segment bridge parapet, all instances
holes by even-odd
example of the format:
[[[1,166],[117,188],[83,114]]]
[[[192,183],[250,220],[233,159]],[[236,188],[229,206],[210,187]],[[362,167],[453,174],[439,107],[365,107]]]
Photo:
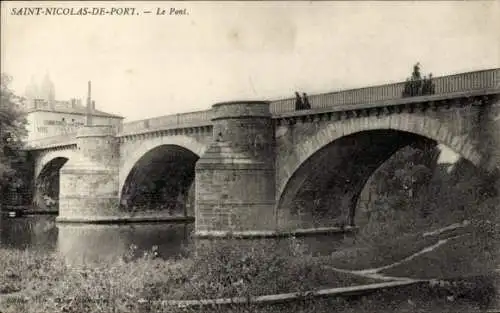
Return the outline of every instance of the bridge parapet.
[[[318,109],[353,105],[379,101],[385,101],[401,99],[404,88],[405,82],[394,83],[376,86],[346,90],[308,96],[312,109]],[[496,89],[500,88],[500,69],[485,70],[432,78],[432,80],[435,85],[435,94],[440,95],[451,94],[461,92],[473,91],[489,89]],[[272,101],[270,109],[272,114],[277,114],[295,111],[295,98]]]
[[[278,124],[285,120],[305,120],[310,119],[316,116],[327,114],[334,114],[350,116],[362,115],[369,111],[377,112],[398,109],[397,107],[413,109],[417,107],[428,106],[435,108],[439,106],[445,106],[448,108],[453,105],[462,105],[459,99],[466,99],[481,98],[488,99],[500,93],[500,88],[490,88],[478,90],[464,91],[443,94],[438,94],[400,98],[386,100],[368,101],[364,103],[349,104],[343,105],[330,105],[323,108],[313,108],[309,110],[291,111],[272,114]],[[475,104],[480,105],[481,101]]]
[[[56,147],[72,145],[76,144],[76,132],[70,133],[62,135],[47,137],[29,141],[25,143],[26,150],[33,150],[46,149]]]
[[[212,117],[212,110],[206,110],[204,111],[200,111],[171,115],[162,116],[158,117],[126,123],[123,124],[122,128],[119,132],[118,136],[125,136],[166,129],[179,128],[187,128],[212,125],[211,119]]]
[[[435,86],[435,94],[430,96],[414,97],[403,98],[402,95],[405,83],[404,82],[340,91],[309,96],[309,100],[312,106],[312,110],[295,111],[295,98],[272,101],[269,106],[274,118],[278,120],[284,118],[330,112],[366,109],[381,107],[386,107],[425,101],[438,101],[448,98],[457,98],[465,96],[475,96],[479,94],[486,95],[492,93],[497,93],[500,88],[500,68],[432,78]],[[122,124],[118,130],[117,137],[125,137],[165,130],[188,129],[200,127],[212,126],[213,111],[208,110],[161,116]],[[50,137],[28,142],[27,150],[43,149],[68,145],[76,143],[76,133],[65,134],[65,135]]]

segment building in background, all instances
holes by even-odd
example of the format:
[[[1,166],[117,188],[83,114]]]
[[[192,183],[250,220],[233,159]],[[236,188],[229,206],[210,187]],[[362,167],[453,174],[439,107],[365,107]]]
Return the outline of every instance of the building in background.
[[[69,100],[64,101],[56,100],[55,86],[47,73],[40,85],[36,83],[34,77],[26,88],[23,105],[27,113],[28,126],[27,124],[28,134],[27,141],[34,141],[49,137],[58,136],[70,133],[74,133],[78,127],[85,125],[87,115],[88,111],[86,106],[82,104],[82,100],[74,98]],[[118,128],[122,123],[123,117],[105,112],[95,109],[95,102],[91,101],[89,93],[90,108],[93,125],[112,125]]]

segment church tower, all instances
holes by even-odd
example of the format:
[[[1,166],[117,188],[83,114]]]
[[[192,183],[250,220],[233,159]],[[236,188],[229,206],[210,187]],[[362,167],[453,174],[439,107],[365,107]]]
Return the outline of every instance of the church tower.
[[[49,105],[50,108],[54,108],[55,100],[55,87],[49,76],[48,72],[43,79],[42,83],[40,93],[41,98],[47,101]]]
[[[36,99],[38,99],[40,98],[39,93],[39,89],[35,81],[34,75],[33,77],[32,75],[30,82],[27,86],[25,90],[25,96],[28,101],[28,109],[33,107],[35,98]]]

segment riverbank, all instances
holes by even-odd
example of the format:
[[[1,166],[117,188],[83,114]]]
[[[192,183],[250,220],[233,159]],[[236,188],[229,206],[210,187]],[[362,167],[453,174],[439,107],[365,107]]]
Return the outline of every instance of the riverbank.
[[[108,303],[125,303],[129,306],[139,305],[140,300],[155,301],[166,299],[176,299],[180,300],[274,294],[281,292],[294,292],[327,287],[360,285],[376,281],[353,275],[324,270],[311,258],[301,258],[292,241],[288,247],[276,241],[252,241],[250,245],[225,241],[197,247],[195,253],[190,253],[191,257],[167,261],[160,259],[154,249],[138,259],[133,259],[134,251],[123,256],[122,260],[106,264],[92,263],[74,266],[65,263],[62,257],[52,254],[37,253],[32,251],[0,250],[0,268],[4,269],[0,276],[0,293],[20,292],[30,307],[38,307],[41,311],[60,312],[83,312],[89,309],[94,313],[103,301]]]
[[[109,281],[108,287],[100,290],[98,286],[91,287],[89,280],[98,278],[105,279],[106,277],[87,276],[76,285],[70,281],[71,288],[77,287],[63,299],[60,290],[49,292],[42,290],[38,295],[20,292],[8,295],[0,296],[0,311],[5,312],[138,312],[260,312],[264,313],[287,312],[331,312],[331,308],[335,307],[337,312],[385,312],[389,311],[406,312],[429,312],[438,313],[447,311],[460,312],[484,312],[489,308],[495,308],[487,298],[492,279],[480,277],[474,281],[468,280],[464,283],[450,283],[446,285],[439,281],[410,284],[399,283],[391,288],[379,286],[371,290],[355,291],[356,288],[342,288],[344,292],[330,293],[323,289],[315,296],[302,294],[289,299],[273,301],[263,301],[256,303],[240,303],[220,305],[188,306],[174,306],[170,303],[143,298],[137,299],[134,295],[134,289],[132,285],[126,293],[127,285],[120,288],[115,284],[116,280]],[[130,274],[123,278],[128,279],[131,284],[136,284]],[[275,296],[271,295],[263,298],[280,298],[279,294]],[[101,281],[95,283],[100,286]],[[483,299],[477,298],[479,294]],[[51,286],[56,288],[61,286]]]
[[[368,271],[377,269],[381,272],[390,276],[429,278],[446,278],[461,275],[465,273],[479,275],[496,268],[497,264],[498,248],[500,244],[499,234],[500,230],[497,224],[474,221],[465,221],[430,231],[404,235],[393,238],[387,238],[376,244],[367,245],[363,243],[357,243],[350,247],[335,253],[324,259],[332,266],[340,269],[354,271]]]
[[[485,241],[478,229],[485,229],[480,225],[464,223],[456,227],[445,227],[409,236],[402,236],[393,240],[368,247],[355,244],[350,247],[327,256],[315,256],[306,252],[302,240],[293,237],[281,240],[222,240],[200,241],[187,257],[167,261],[160,259],[156,250],[150,251],[138,259],[132,257],[134,251],[124,255],[121,260],[109,263],[91,263],[76,265],[67,264],[61,256],[37,252],[0,249],[0,300],[0,312],[112,312],[113,308],[118,307],[117,312],[162,312],[162,300],[191,300],[258,296],[319,290],[379,283],[395,279],[418,278],[429,269],[435,279],[448,279],[462,277],[465,282],[472,275],[488,278],[492,257],[484,256],[485,248],[481,243]],[[295,304],[301,306],[305,300],[319,312],[336,301],[318,298],[314,301],[306,298]],[[485,286],[482,290],[492,291],[487,278],[479,283]],[[471,240],[454,240],[459,236],[471,236]],[[471,271],[467,264],[472,264],[473,268],[481,268],[481,272]],[[451,295],[464,295],[463,288]],[[457,251],[457,243],[468,243]],[[346,307],[353,307],[347,301]],[[364,304],[357,308],[362,311]],[[260,308],[266,312],[270,308]],[[457,298],[452,301],[456,305]]]

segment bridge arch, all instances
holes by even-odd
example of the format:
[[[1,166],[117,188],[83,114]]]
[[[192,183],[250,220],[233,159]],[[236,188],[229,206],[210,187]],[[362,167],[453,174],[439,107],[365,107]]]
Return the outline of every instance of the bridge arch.
[[[156,137],[141,142],[137,146],[135,142],[130,144],[126,143],[122,143],[121,158],[123,162],[120,167],[119,174],[119,192],[120,198],[125,181],[135,164],[149,151],[157,147],[164,145],[168,145],[179,146],[191,151],[199,157],[205,152],[207,146],[204,144],[191,137],[179,135],[178,136]]]
[[[64,158],[69,160],[75,157],[75,150],[73,149],[66,149],[62,150],[56,150],[52,151],[44,152],[38,157],[36,163],[35,162],[35,167],[34,178],[38,178],[43,169],[48,163],[57,158]]]
[[[34,189],[34,204],[43,209],[57,208],[58,204],[57,202],[59,197],[59,184],[60,170],[68,160],[75,158],[75,151],[71,149],[66,149],[64,150],[59,150],[44,152],[37,160],[35,164],[35,169],[34,176],[35,180]]]
[[[138,144],[137,148],[134,146],[124,147],[122,156],[125,160],[120,169],[120,180],[119,189],[120,203],[127,207],[141,203],[138,199],[148,199],[149,203],[154,202],[153,195],[160,195],[160,197],[187,197],[189,192],[193,192],[192,187],[194,180],[194,169],[196,162],[206,149],[206,146],[195,139],[185,136],[170,136],[168,137],[162,137],[152,138]],[[168,200],[162,199],[163,203]],[[130,154],[126,153],[130,150]],[[190,194],[191,197],[195,196]]]
[[[278,222],[286,221],[290,218],[287,213],[297,192],[303,187],[305,181],[311,177],[311,173],[320,172],[323,176],[331,175],[345,179],[345,191],[346,195],[339,204],[340,210],[350,209],[355,203],[366,182],[373,172],[395,152],[407,145],[436,143],[446,146],[478,167],[491,171],[496,169],[497,164],[485,164],[485,159],[476,149],[468,137],[455,135],[447,126],[440,121],[430,116],[405,113],[386,116],[351,119],[320,125],[311,136],[305,136],[295,142],[293,152],[278,162],[277,201]],[[366,162],[371,163],[363,170],[355,169],[351,166],[357,162]],[[313,182],[325,184],[331,184],[318,178]],[[336,162],[329,160],[335,154]],[[348,188],[352,188],[353,195],[349,194]],[[340,155],[346,150],[344,158]],[[344,162],[339,161],[343,158]]]

